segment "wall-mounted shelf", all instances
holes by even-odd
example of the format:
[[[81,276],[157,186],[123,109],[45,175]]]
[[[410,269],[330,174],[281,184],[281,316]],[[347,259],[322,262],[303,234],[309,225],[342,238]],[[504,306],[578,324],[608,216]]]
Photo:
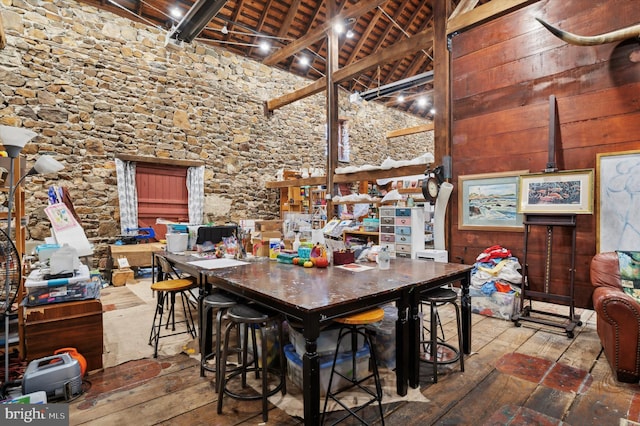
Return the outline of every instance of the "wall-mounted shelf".
[[[334,174],[334,183],[348,183],[358,181],[374,181],[378,179],[392,178],[402,176],[408,176],[412,175],[423,174],[428,164],[415,165],[405,166],[388,169],[373,170],[342,174]],[[309,186],[326,185],[326,176],[314,177],[294,179],[279,181],[270,181],[265,183],[266,188],[279,188],[297,186]]]

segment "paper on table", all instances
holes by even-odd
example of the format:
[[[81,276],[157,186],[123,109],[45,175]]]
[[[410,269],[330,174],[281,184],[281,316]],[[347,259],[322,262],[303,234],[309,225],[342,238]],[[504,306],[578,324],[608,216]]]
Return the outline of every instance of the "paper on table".
[[[244,265],[248,264],[248,262],[239,261],[234,259],[218,258],[220,259],[211,259],[196,261],[188,262],[189,264],[206,269],[213,269],[230,267]]]
[[[353,263],[348,263],[350,264],[346,264],[337,266],[335,267],[355,272],[360,272],[372,269],[374,269],[374,267]]]

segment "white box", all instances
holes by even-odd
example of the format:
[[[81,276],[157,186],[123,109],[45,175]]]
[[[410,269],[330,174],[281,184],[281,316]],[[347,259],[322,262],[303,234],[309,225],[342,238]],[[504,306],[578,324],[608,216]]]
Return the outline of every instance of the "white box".
[[[336,326],[322,330],[317,340],[317,348],[316,352],[321,356],[326,355],[332,355],[335,351],[340,327]],[[297,330],[293,327],[289,327],[289,340],[293,345],[297,354],[301,357],[306,353],[306,343],[302,332]],[[340,351],[341,352],[351,351],[351,337],[347,337],[342,339]],[[364,346],[364,338],[362,335],[358,335],[358,351]]]
[[[284,347],[285,355],[287,359],[287,375],[290,380],[301,389],[303,389],[303,368],[302,359],[296,352],[292,344]],[[321,396],[326,395],[329,383],[332,364],[333,364],[334,355],[320,356],[320,390]],[[369,373],[369,363],[370,355],[368,346],[365,346],[356,353],[356,373],[358,380],[366,377]],[[351,352],[338,355],[336,362],[336,371],[350,378],[352,370]],[[332,391],[337,391],[348,383],[345,379],[336,374],[333,379],[332,386]]]
[[[429,249],[425,250],[419,251],[415,254],[417,259],[431,260],[437,262],[444,263],[448,263],[448,251],[446,250]]]

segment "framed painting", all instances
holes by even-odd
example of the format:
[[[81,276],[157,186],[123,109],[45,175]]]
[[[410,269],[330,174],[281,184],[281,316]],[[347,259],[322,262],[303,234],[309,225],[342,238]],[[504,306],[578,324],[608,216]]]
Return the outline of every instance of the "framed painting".
[[[513,231],[524,231],[522,215],[517,212],[517,200],[519,176],[528,173],[528,170],[458,176],[458,230]]]
[[[635,251],[640,250],[640,216],[638,212],[640,208],[640,150],[631,151],[604,153],[597,154],[596,161],[597,188],[596,192],[597,202],[597,252],[603,252],[621,250]]]
[[[518,213],[577,214],[593,214],[593,169],[585,169],[556,172],[550,172],[522,175],[520,179],[518,197]]]

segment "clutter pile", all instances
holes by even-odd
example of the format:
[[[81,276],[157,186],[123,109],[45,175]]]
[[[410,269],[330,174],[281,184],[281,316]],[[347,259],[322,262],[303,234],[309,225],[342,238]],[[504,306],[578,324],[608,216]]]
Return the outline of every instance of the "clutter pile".
[[[470,292],[472,303],[472,312],[488,316],[510,320],[515,313],[519,311],[522,276],[520,272],[521,266],[517,258],[509,250],[497,244],[486,249],[477,256],[471,276]]]

